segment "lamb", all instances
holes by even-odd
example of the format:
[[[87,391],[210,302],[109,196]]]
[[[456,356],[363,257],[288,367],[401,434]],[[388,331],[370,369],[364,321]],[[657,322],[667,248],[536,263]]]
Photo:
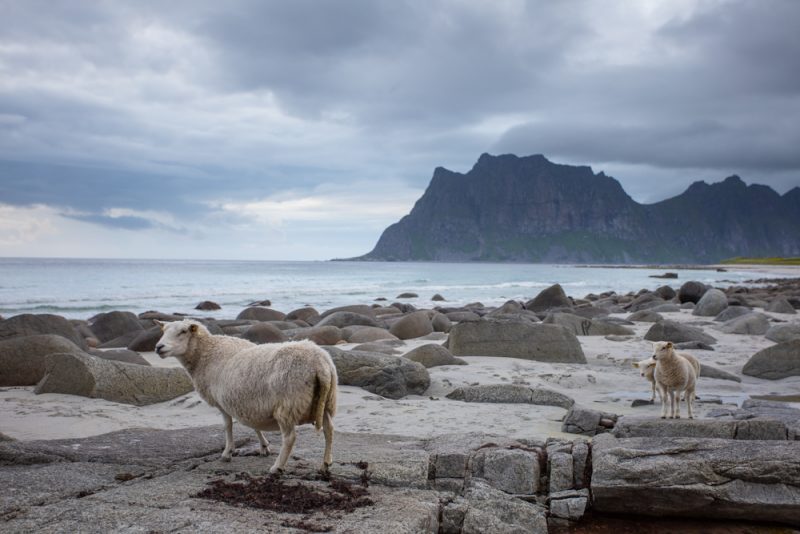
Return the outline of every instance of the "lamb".
[[[662,418],[667,418],[667,398],[669,398],[670,406],[670,418],[680,418],[680,392],[684,390],[689,419],[693,418],[693,404],[695,396],[695,387],[700,364],[695,359],[695,365],[682,354],[676,353],[672,342],[656,342],[654,346],[653,358],[656,362],[654,377],[662,399]]]
[[[280,430],[282,435],[281,451],[269,472],[274,473],[283,471],[296,440],[295,425],[313,423],[317,430],[323,429],[325,440],[323,470],[327,471],[332,462],[333,418],[335,414],[338,378],[335,366],[328,353],[309,341],[256,345],[246,340],[227,336],[212,335],[203,324],[190,320],[169,323],[159,323],[164,333],[156,345],[156,351],[162,359],[171,356],[178,359],[191,377],[197,392],[207,403],[221,412],[224,420],[226,441],[221,460],[230,461],[234,447],[232,427],[233,418],[256,431],[261,445],[261,456],[269,454],[269,443],[261,432],[269,430]]]

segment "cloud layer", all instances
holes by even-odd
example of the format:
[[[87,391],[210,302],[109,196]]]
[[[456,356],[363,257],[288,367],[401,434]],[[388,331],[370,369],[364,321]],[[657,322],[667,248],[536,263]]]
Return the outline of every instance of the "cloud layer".
[[[785,191],[800,182],[800,91],[799,3],[794,1],[695,0],[616,2],[435,1],[425,2],[350,0],[343,2],[294,1],[58,2],[0,0],[0,220],[15,238],[6,238],[3,255],[55,254],[46,232],[70,228],[74,255],[320,259],[369,251],[383,228],[409,210],[439,164],[458,171],[468,170],[481,152],[543,153],[555,161],[586,164],[615,176],[638,201],[655,201],[676,193],[696,179],[719,180],[732,173]],[[124,232],[125,240],[107,238]]]

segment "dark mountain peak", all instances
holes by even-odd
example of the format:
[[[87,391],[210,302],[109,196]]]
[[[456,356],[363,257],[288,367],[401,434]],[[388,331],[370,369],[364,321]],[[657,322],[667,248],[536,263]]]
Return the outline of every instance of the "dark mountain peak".
[[[372,260],[585,262],[627,263],[636,262],[713,262],[735,256],[800,255],[800,186],[781,197],[768,186],[748,185],[736,174],[716,183],[696,182],[680,195],[649,205],[641,205],[629,197],[617,180],[603,172],[594,173],[591,167],[554,163],[540,154],[522,157],[511,154],[492,155],[484,152],[469,172],[461,173],[437,166],[429,186],[408,215],[385,230],[372,252],[361,258]]]

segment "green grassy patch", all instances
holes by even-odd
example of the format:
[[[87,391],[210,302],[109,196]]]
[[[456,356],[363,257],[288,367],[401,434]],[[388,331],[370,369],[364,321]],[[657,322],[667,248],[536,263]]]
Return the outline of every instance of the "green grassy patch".
[[[755,258],[741,257],[737,257],[724,260],[720,263],[727,264],[748,264],[771,265],[800,265],[800,257],[787,258],[775,257]]]

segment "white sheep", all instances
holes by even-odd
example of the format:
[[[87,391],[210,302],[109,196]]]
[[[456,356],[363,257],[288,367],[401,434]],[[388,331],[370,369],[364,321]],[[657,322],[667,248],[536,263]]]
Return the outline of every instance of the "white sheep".
[[[680,418],[680,393],[685,391],[685,397],[689,419],[693,418],[693,406],[697,376],[699,372],[699,364],[695,359],[693,364],[685,355],[675,352],[673,342],[656,342],[654,346],[653,358],[656,362],[654,377],[662,399],[662,418],[667,418],[667,398],[670,403],[670,418]]]
[[[632,362],[632,366],[640,371],[640,375],[645,378],[651,383],[652,389],[650,402],[655,402],[656,388],[655,377],[654,377],[656,362],[652,357],[652,356],[644,360]]]
[[[162,359],[171,355],[179,360],[191,377],[197,392],[208,404],[220,410],[225,423],[226,441],[222,461],[230,461],[234,447],[232,427],[233,418],[255,430],[259,438],[262,455],[269,454],[269,443],[261,432],[271,430],[281,430],[282,444],[279,455],[269,472],[274,473],[283,469],[292,450],[296,438],[295,425],[313,423],[317,430],[323,429],[325,440],[323,469],[327,470],[332,461],[333,417],[335,413],[337,390],[337,371],[328,353],[309,341],[256,345],[246,340],[228,336],[213,335],[200,323],[188,319],[178,322],[160,323],[163,334],[156,346],[156,351]]]

